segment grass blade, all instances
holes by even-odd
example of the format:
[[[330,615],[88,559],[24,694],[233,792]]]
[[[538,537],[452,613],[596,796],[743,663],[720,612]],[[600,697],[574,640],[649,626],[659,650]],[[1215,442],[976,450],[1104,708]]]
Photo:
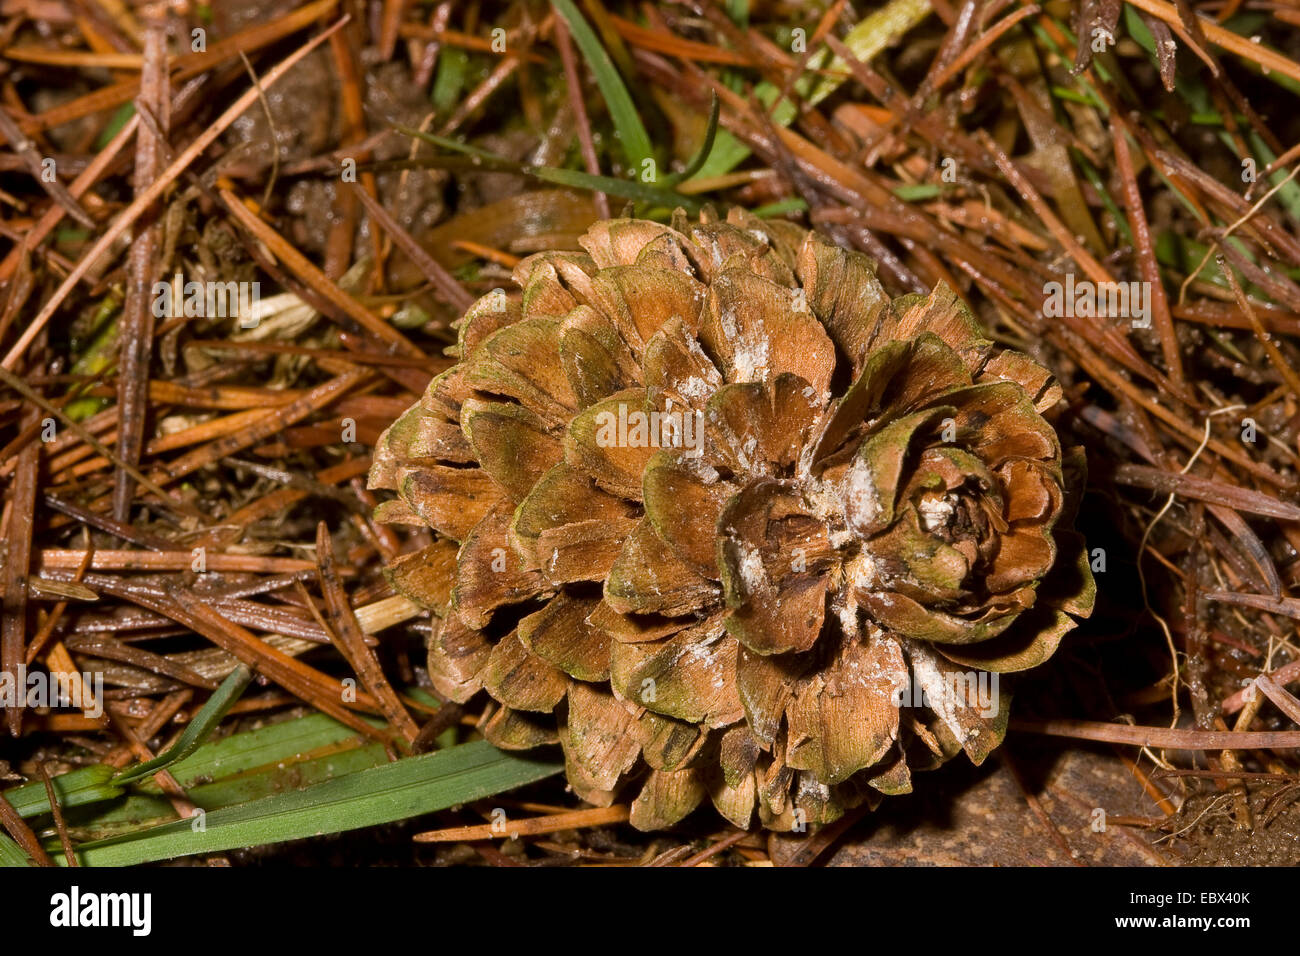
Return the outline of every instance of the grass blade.
[[[386,763],[388,759],[382,744],[370,743],[314,758],[288,760],[251,773],[236,773],[218,780],[187,787],[186,794],[194,804],[208,813],[309,786]],[[162,795],[139,793],[100,807],[84,807],[67,815],[69,827],[78,841],[96,841],[120,836],[175,821],[177,814],[170,801]],[[51,843],[51,848],[57,852],[57,844]],[[354,735],[353,742],[362,739]]]
[[[398,124],[392,127],[405,135],[425,141],[443,148],[462,153],[478,160],[486,161],[494,172],[498,169],[509,170],[517,169],[520,164],[478,147],[453,139],[402,125]]]
[[[720,113],[720,101],[715,91],[711,99],[710,112],[703,141],[696,154],[682,171],[665,177],[665,184],[673,186],[695,175],[703,168],[713,150],[718,132],[718,128]]]
[[[186,727],[175,745],[153,759],[129,769],[116,777],[113,781],[120,785],[138,780],[162,769],[193,753],[219,723],[250,682],[252,674],[248,665],[240,664],[227,677]]]
[[[699,211],[700,203],[675,191],[647,185],[635,180],[627,180],[590,174],[582,171],[544,167],[525,167],[525,172],[543,181],[565,186],[603,192],[635,201],[644,202],[670,209],[680,206],[690,212]]]
[[[197,806],[209,812],[307,786],[385,763],[387,758],[384,748],[327,716],[314,714],[287,720],[206,743],[168,768]],[[152,776],[132,784],[122,799],[122,787],[105,788],[95,800],[79,800],[77,806],[65,807],[65,818],[77,841],[101,840],[176,820],[176,812]],[[47,804],[38,801],[44,786],[37,784],[14,789],[26,817],[48,812]],[[55,779],[58,790],[68,790],[70,780],[87,776],[88,770],[79,770]],[[89,767],[91,781],[111,778],[112,767]]]
[[[13,867],[24,867],[32,865],[30,860],[14,840],[4,833],[0,833],[0,867],[6,868]]]
[[[52,780],[60,807],[66,809],[95,803],[119,797],[124,790],[112,782],[114,768],[104,765],[94,765],[59,775]],[[5,796],[23,818],[27,818],[51,812],[44,784],[38,781],[15,787],[5,792]]]
[[[358,747],[366,742],[356,731],[323,714],[312,714],[232,735],[207,744],[169,769],[182,787],[191,788],[209,780],[216,780]],[[160,792],[157,783],[149,779],[137,785],[136,790]]]
[[[629,180],[562,168],[523,165],[472,146],[404,126],[394,126],[399,132],[472,157],[483,164],[484,169],[513,172],[557,185],[602,192],[623,198],[672,209],[681,206],[689,212],[698,212],[701,203],[674,190],[645,184],[635,179]],[[711,139],[704,144],[706,150],[711,144]]]
[[[330,780],[299,790],[207,813],[203,828],[196,832],[191,820],[181,820],[125,836],[81,845],[77,851],[84,865],[126,866],[200,853],[218,852],[239,847],[268,844],[389,823],[475,800],[539,780],[563,770],[560,762],[531,760],[497,750],[485,741],[476,741],[447,750],[408,758]]]
[[[636,108],[623,82],[607,52],[587,22],[570,0],[552,0],[552,5],[565,22],[594,75],[598,86],[604,98],[613,123],[630,165],[639,172],[645,159],[654,157],[650,140]]]

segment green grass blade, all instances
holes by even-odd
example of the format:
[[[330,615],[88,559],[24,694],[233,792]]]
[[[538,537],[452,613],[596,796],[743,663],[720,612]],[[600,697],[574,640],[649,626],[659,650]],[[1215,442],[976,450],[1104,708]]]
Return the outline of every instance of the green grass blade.
[[[384,764],[388,759],[382,744],[371,743],[315,758],[287,760],[254,773],[240,773],[215,781],[188,787],[185,793],[194,804],[208,813],[302,788]],[[85,807],[67,814],[69,828],[79,842],[96,841],[131,833],[177,820],[177,815],[170,801],[160,794],[136,794],[101,807]],[[50,847],[57,853],[57,844]]]
[[[703,141],[696,154],[682,171],[664,178],[665,185],[675,186],[679,183],[692,177],[703,167],[713,150],[717,136],[720,113],[720,101],[715,91],[712,96],[709,116]]]
[[[310,714],[235,734],[206,744],[168,768],[196,805],[208,812],[296,789],[384,763],[388,759],[383,747],[323,714]],[[100,840],[176,820],[172,802],[163,796],[155,779],[151,776],[132,785],[124,798],[64,809],[69,828],[77,841]],[[96,768],[108,775],[111,768]],[[107,795],[118,796],[117,787]],[[50,846],[57,853],[57,843]]]
[[[702,205],[699,201],[670,190],[648,185],[635,180],[625,180],[614,177],[599,176],[580,171],[547,167],[524,167],[527,173],[543,181],[559,185],[602,192],[635,201],[644,202],[670,209],[680,206],[690,212],[697,212]]]
[[[513,172],[558,185],[601,192],[670,209],[680,206],[691,212],[697,212],[701,206],[700,202],[670,189],[648,185],[637,180],[591,174],[581,171],[551,167],[523,165],[478,148],[460,142],[402,126],[394,126],[402,133],[475,158],[485,164],[484,169]]]
[[[936,198],[943,194],[943,189],[938,184],[926,183],[918,183],[916,184],[906,184],[896,187],[892,191],[895,196],[901,200],[909,202],[923,201]]]
[[[0,832],[0,867],[25,867],[31,865],[28,856],[18,845],[15,841],[6,834]]]
[[[105,765],[94,765],[59,775],[52,780],[59,806],[64,809],[96,803],[115,798],[122,794],[122,788],[111,782],[115,769]],[[4,792],[6,797],[22,817],[27,818],[51,812],[43,781],[20,785]]]
[[[173,775],[182,786],[188,788],[210,781],[248,773],[314,756],[319,751],[339,752],[345,744],[351,749],[365,742],[356,731],[323,714],[311,714],[236,734],[208,743],[170,768]],[[150,779],[137,785],[136,790],[159,792],[157,784]]]
[[[552,5],[565,22],[594,75],[629,163],[636,172],[640,172],[644,159],[653,158],[653,149],[639,114],[619,74],[607,52],[587,22],[570,0],[552,0]]]
[[[470,61],[468,53],[464,50],[453,47],[446,47],[439,53],[437,71],[430,97],[431,102],[436,112],[441,115],[449,113],[459,101],[462,95],[469,71]]]
[[[398,124],[393,126],[395,130],[413,138],[417,138],[435,145],[467,155],[507,169],[518,168],[520,164],[483,149],[456,140],[406,126]]]
[[[793,197],[756,207],[751,210],[752,214],[761,218],[770,218],[808,210],[808,204],[803,198]]]
[[[311,714],[208,742],[170,767],[171,772],[202,808],[220,807],[260,797],[281,790],[375,765],[385,759],[379,744],[368,750],[361,735],[323,714]],[[160,789],[152,777],[132,784],[132,795],[121,801],[126,790],[114,781],[115,768],[96,764],[60,775],[52,780],[60,806],[75,825],[92,831],[102,826],[122,827],[134,822],[166,820],[174,816],[170,802],[159,798]],[[50,813],[43,783],[33,782],[6,790],[5,795],[24,819]],[[111,806],[100,811],[95,805],[113,801]]]
[[[250,682],[252,675],[251,668],[241,663],[227,677],[186,727],[174,746],[153,759],[129,769],[115,778],[114,782],[120,785],[146,777],[172,764],[194,752],[219,723]]]
[[[499,751],[483,740],[446,750],[400,760],[295,791],[208,813],[202,830],[196,833],[191,820],[181,820],[126,836],[82,845],[77,851],[84,865],[123,866],[316,836],[389,823],[475,800],[539,780],[563,770],[560,762],[527,759]]]

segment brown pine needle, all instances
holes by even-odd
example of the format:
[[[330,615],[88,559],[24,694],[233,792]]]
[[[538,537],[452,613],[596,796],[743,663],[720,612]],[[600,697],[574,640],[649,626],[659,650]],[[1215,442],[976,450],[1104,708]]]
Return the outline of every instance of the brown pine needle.
[[[69,868],[74,868],[80,865],[73,846],[61,808],[58,801],[52,779],[44,762],[39,762],[38,771],[45,788],[48,802],[59,838],[64,851],[66,863]]]
[[[1188,730],[1076,720],[1030,720],[1013,718],[1010,725],[1014,730],[1075,739],[1108,742],[1157,749],[1200,750],[1245,749],[1300,749],[1300,731],[1249,731],[1245,732]]]
[[[328,526],[323,521],[318,524],[316,543],[318,574],[326,605],[331,636],[362,682],[377,702],[392,726],[411,744],[419,737],[419,729],[406,710],[385,675],[373,650],[365,641],[361,627],[343,589],[335,566]]]
[[[523,836],[530,836],[626,822],[629,814],[629,806],[620,804],[609,807],[589,809],[514,820],[503,818],[501,822],[474,826],[453,827],[416,834],[413,838],[416,842],[430,843],[504,839]]]

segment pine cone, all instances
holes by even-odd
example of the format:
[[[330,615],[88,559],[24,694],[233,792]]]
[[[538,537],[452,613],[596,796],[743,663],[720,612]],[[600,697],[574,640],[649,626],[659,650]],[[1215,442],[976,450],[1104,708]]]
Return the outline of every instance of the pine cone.
[[[381,438],[369,484],[398,493],[376,511],[380,520],[431,527],[435,543],[396,560],[387,571],[395,590],[435,613],[428,672],[438,692],[460,703],[484,688],[499,705],[484,727],[489,740],[507,750],[561,744],[571,787],[588,802],[608,806],[625,783],[636,782],[631,821],[643,830],[670,826],[708,797],[728,821],[782,829],[831,821],[853,806],[911,789],[911,771],[937,765],[963,749],[976,764],[1001,742],[1007,724],[1007,692],[996,676],[1041,664],[1092,604],[1094,589],[1082,540],[1070,529],[1081,456],[1063,453],[1049,416],[1063,396],[1051,373],[1021,353],[996,348],[951,289],[889,300],[867,259],[785,222],[762,221],[736,209],[722,222],[612,220],[596,223],[580,242],[586,253],[543,253],[524,260],[513,273],[523,296],[495,292],[476,302],[459,325],[458,361]]]

